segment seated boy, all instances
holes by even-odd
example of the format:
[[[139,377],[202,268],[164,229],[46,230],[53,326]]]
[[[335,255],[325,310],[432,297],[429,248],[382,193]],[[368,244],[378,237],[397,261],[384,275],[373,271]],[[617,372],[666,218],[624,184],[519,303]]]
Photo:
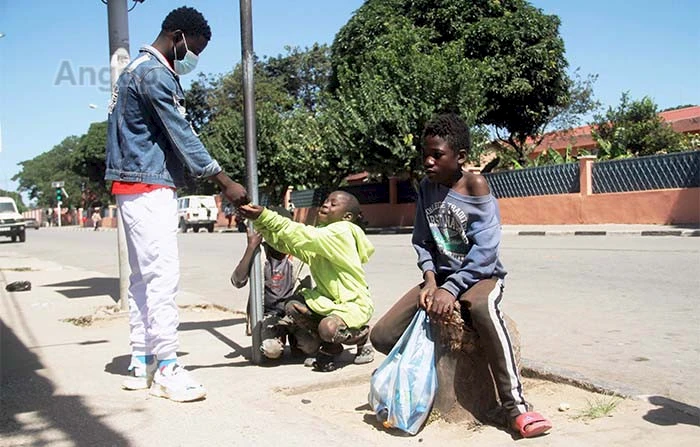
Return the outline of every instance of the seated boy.
[[[502,406],[507,411],[511,428],[518,431],[523,437],[537,436],[551,429],[551,422],[538,413],[531,410],[523,395],[523,390],[510,339],[500,308],[503,296],[503,282],[506,272],[499,258],[500,231],[500,219],[497,201],[491,193],[486,179],[480,175],[462,171],[471,144],[468,126],[455,114],[439,115],[425,125],[422,138],[423,165],[427,176],[420,182],[412,241],[418,256],[418,267],[422,270],[424,282],[410,290],[394,304],[376,324],[371,335],[372,344],[381,352],[389,353],[408,325],[419,307],[426,309],[431,317],[437,320],[451,315],[456,300],[460,300],[460,308],[464,313],[464,321],[469,323],[478,334],[485,352]]]
[[[293,255],[308,264],[316,287],[302,290],[300,298],[287,302],[285,320],[298,341],[300,350],[311,355],[318,347],[314,369],[325,372],[335,370],[334,357],[343,352],[343,344],[358,345],[354,363],[358,364],[371,362],[374,357],[373,349],[367,343],[369,332],[368,323],[374,310],[363,267],[375,250],[359,225],[362,219],[359,203],[353,195],[343,191],[335,191],[328,196],[318,211],[318,228],[287,220],[271,210],[255,205],[244,205],[239,208],[239,213],[255,222],[255,228],[260,231],[267,242],[276,249]]]
[[[261,351],[267,359],[278,359],[283,355],[286,335],[287,335],[285,327],[279,325],[279,321],[285,314],[285,306],[287,302],[294,294],[297,278],[302,264],[295,265],[291,256],[276,250],[262,241],[262,234],[252,231],[248,231],[247,238],[247,246],[244,254],[235,269],[231,277],[232,284],[237,288],[242,288],[247,284],[251,265],[254,254],[262,242],[265,253],[266,260],[264,266],[264,315],[261,324]],[[272,207],[281,216],[291,219],[291,213],[281,207]],[[250,336],[250,323],[248,319],[250,315],[250,298],[248,302],[247,332]],[[295,348],[293,340],[290,340],[290,345]]]

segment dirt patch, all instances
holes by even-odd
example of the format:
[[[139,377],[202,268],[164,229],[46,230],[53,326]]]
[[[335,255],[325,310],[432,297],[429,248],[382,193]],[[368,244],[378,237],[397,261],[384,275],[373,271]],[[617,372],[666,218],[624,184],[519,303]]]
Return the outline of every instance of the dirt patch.
[[[72,324],[81,327],[88,327],[100,322],[109,321],[115,319],[128,318],[128,311],[122,311],[119,305],[112,305],[98,307],[93,314],[67,318],[60,320],[60,321]],[[230,310],[222,306],[206,303],[194,304],[179,306],[181,314],[201,314],[205,313],[213,317],[222,318],[222,314],[235,315],[245,315],[240,312]]]
[[[524,378],[523,382],[527,397],[535,409],[552,420],[554,428],[551,433],[536,440],[523,440],[524,443],[537,442],[538,446],[563,445],[574,439],[584,441],[586,445],[637,445],[645,439],[658,441],[653,445],[693,445],[693,439],[700,434],[699,425],[692,423],[687,414],[671,411],[673,424],[651,417],[656,409],[647,402],[588,391],[566,384],[531,378]],[[484,445],[506,445],[519,437],[499,427],[483,425],[472,428],[448,423],[432,414],[427,425],[413,438],[396,431],[383,428],[367,403],[369,388],[369,377],[365,377],[364,384],[355,377],[315,386],[300,387],[297,393],[291,389],[279,389],[278,398],[298,405],[299,410],[311,413],[331,423],[352,427],[362,432],[377,445],[404,445],[408,443],[422,443],[426,445],[436,445],[443,442],[455,442],[459,445],[466,445],[471,441]],[[668,431],[668,442],[663,441]]]

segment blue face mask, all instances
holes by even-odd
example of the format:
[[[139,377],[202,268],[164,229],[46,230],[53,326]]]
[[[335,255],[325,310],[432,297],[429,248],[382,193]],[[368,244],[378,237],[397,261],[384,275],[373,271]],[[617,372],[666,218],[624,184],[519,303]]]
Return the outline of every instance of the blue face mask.
[[[191,72],[195,69],[199,59],[197,55],[188,49],[186,39],[183,34],[183,39],[185,44],[186,52],[185,56],[182,60],[178,60],[176,46],[174,49],[175,56],[174,65],[174,71],[180,75],[185,75]]]

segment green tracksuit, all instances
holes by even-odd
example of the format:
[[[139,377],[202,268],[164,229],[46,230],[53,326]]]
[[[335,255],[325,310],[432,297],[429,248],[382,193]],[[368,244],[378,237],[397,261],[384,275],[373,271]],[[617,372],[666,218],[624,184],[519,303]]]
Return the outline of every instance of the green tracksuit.
[[[255,222],[255,229],[260,231],[267,243],[278,251],[291,254],[309,265],[312,277],[316,285],[314,289],[306,289],[302,291],[307,305],[312,311],[323,316],[332,315],[340,317],[349,328],[359,328],[368,323],[373,314],[374,308],[362,265],[366,263],[374,252],[374,248],[360,227],[348,221],[342,221],[319,227],[315,227],[295,222],[266,208]]]

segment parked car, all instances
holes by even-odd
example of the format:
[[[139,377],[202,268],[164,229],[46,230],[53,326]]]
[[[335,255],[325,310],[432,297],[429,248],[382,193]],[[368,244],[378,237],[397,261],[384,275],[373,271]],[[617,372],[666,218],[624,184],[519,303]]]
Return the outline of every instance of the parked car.
[[[216,204],[214,196],[186,196],[178,199],[178,213],[179,227],[180,231],[184,233],[191,227],[196,233],[202,228],[206,228],[209,232],[213,232],[219,211]]]
[[[36,218],[26,218],[25,221],[25,228],[32,228],[38,230],[40,227],[40,225]]]
[[[10,237],[13,243],[19,239],[20,242],[25,242],[26,238],[24,217],[19,214],[15,201],[10,197],[0,197],[0,235]]]

